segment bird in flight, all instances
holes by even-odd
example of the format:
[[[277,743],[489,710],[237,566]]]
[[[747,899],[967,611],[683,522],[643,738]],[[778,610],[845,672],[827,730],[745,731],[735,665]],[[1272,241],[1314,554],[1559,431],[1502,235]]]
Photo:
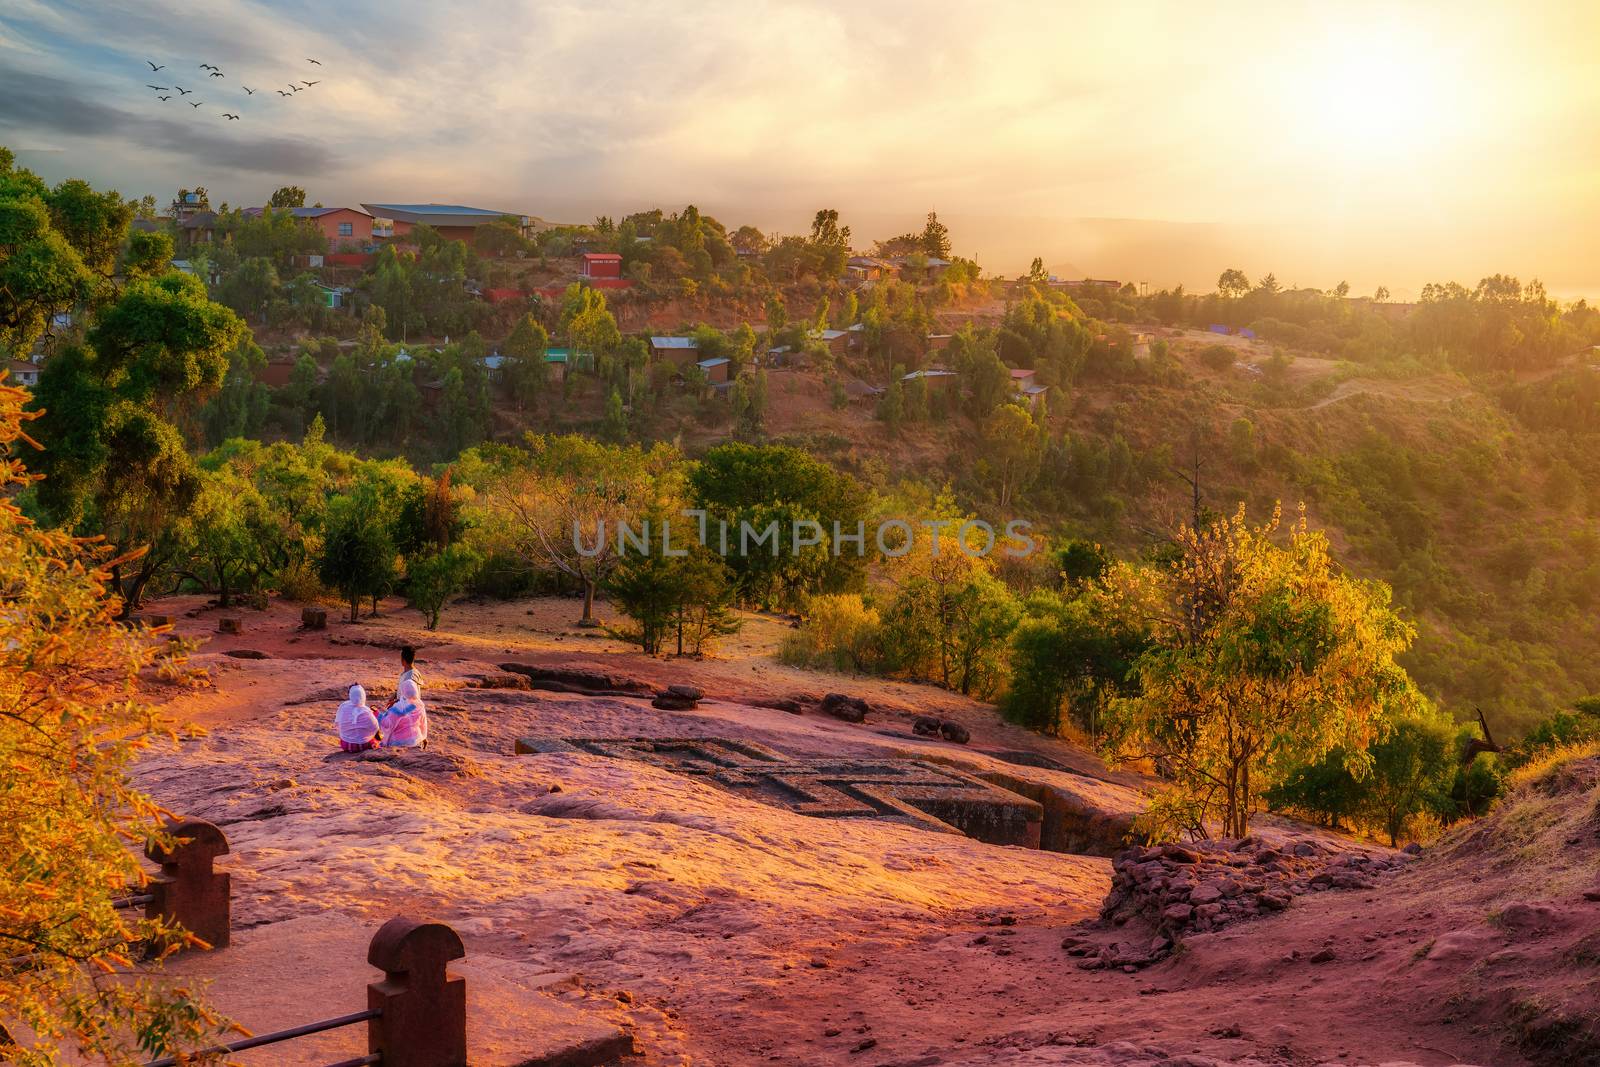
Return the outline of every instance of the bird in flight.
[[[187,95],[194,90],[187,90],[181,87],[176,85],[172,88],[175,88],[181,96]]]
[[[237,115],[229,113],[224,113],[224,117],[229,120],[237,120],[241,117]]]
[[[291,83],[289,87],[292,92],[297,93],[302,90],[302,87],[295,85]]]
[[[320,84],[320,81],[302,81],[302,85],[308,88],[317,84]]]
[[[208,76],[214,78],[219,77],[225,77],[225,75],[219,71],[213,70]]]
[[[151,85],[147,85],[147,87],[158,91],[170,91],[169,87],[163,87]]]
[[[191,102],[190,106],[194,108],[198,108],[203,105],[204,102]]]
[[[307,58],[307,62],[316,65],[321,66],[322,64],[317,59]]]
[[[160,70],[165,68],[165,65],[159,65],[147,60],[147,64],[152,68],[152,72],[157,72]]]
[[[158,99],[164,102],[172,98],[169,93],[168,95],[164,95],[158,96]]]
[[[250,87],[241,86],[245,92],[249,95],[254,95],[255,90],[248,88]]]
[[[281,89],[279,90],[275,90],[280,96],[285,97],[289,97],[293,95],[291,93]]]
[[[205,63],[199,64],[199,69],[213,70],[217,70],[218,68],[212,65]]]

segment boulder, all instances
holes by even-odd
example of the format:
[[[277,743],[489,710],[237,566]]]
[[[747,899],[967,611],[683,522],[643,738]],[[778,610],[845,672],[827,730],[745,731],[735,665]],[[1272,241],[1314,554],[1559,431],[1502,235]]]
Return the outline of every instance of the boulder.
[[[829,693],[824,696],[819,706],[821,711],[843,721],[853,723],[863,723],[872,707],[864,700],[839,693]]]
[[[219,633],[236,635],[242,633],[242,618],[237,616],[222,616],[217,619],[217,629]]]
[[[698,701],[704,698],[704,692],[696,686],[681,684],[674,684],[666,687],[665,695],[692,701]]]
[[[917,716],[913,723],[913,733],[919,736],[934,737],[940,736],[942,724],[938,718],[930,716]]]
[[[304,607],[301,614],[301,628],[307,630],[326,630],[328,613],[325,608],[316,607]]]

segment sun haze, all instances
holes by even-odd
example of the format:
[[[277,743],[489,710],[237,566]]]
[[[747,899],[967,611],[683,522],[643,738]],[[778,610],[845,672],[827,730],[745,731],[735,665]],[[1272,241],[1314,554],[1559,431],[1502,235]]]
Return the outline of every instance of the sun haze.
[[[1600,83],[1591,73],[1600,9],[1588,4],[1463,5],[1444,13],[1393,5],[1075,5],[914,3],[486,4],[464,18],[439,5],[354,3],[308,18],[302,5],[149,3],[130,10],[98,2],[22,2],[0,12],[0,136],[47,178],[80,174],[135,196],[207,179],[259,198],[289,180],[331,200],[485,202],[563,222],[692,202],[716,216],[787,232],[802,230],[817,207],[837,207],[861,236],[896,234],[935,207],[987,269],[1014,274],[1037,255],[1064,269],[1171,284],[1210,285],[1224,260],[1310,286],[1350,282],[1408,295],[1428,280],[1539,273],[1553,293],[1600,292],[1600,271],[1578,237],[1600,229]],[[152,58],[169,81],[195,71],[199,94],[162,102],[144,87]],[[180,108],[237,83],[260,91],[219,104]],[[321,73],[316,95],[290,92],[295,82]],[[229,76],[194,69],[203,59]]]

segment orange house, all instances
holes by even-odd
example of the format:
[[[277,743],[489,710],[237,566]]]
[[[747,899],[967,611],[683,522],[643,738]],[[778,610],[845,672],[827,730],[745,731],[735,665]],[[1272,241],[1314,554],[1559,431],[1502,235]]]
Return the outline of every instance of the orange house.
[[[374,235],[374,217],[362,209],[342,207],[287,208],[297,220],[313,225],[321,231],[328,241],[330,250],[338,251],[343,245],[362,246],[370,244]],[[248,216],[256,217],[264,213],[264,208],[248,208],[243,212]]]

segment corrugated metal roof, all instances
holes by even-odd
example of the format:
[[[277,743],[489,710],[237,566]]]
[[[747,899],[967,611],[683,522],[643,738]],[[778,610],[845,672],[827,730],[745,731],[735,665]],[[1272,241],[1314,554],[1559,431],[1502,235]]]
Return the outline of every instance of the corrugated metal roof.
[[[730,359],[723,356],[704,360],[698,362],[697,366],[707,369],[721,365],[731,363]]]
[[[511,215],[520,217],[520,213],[478,208],[460,205],[451,205],[429,203],[425,204],[368,204],[362,206],[369,210],[376,208],[391,211],[399,211],[420,214],[452,214],[496,217]]]
[[[698,343],[694,338],[673,336],[651,336],[650,341],[652,347],[668,349],[698,349]]]

